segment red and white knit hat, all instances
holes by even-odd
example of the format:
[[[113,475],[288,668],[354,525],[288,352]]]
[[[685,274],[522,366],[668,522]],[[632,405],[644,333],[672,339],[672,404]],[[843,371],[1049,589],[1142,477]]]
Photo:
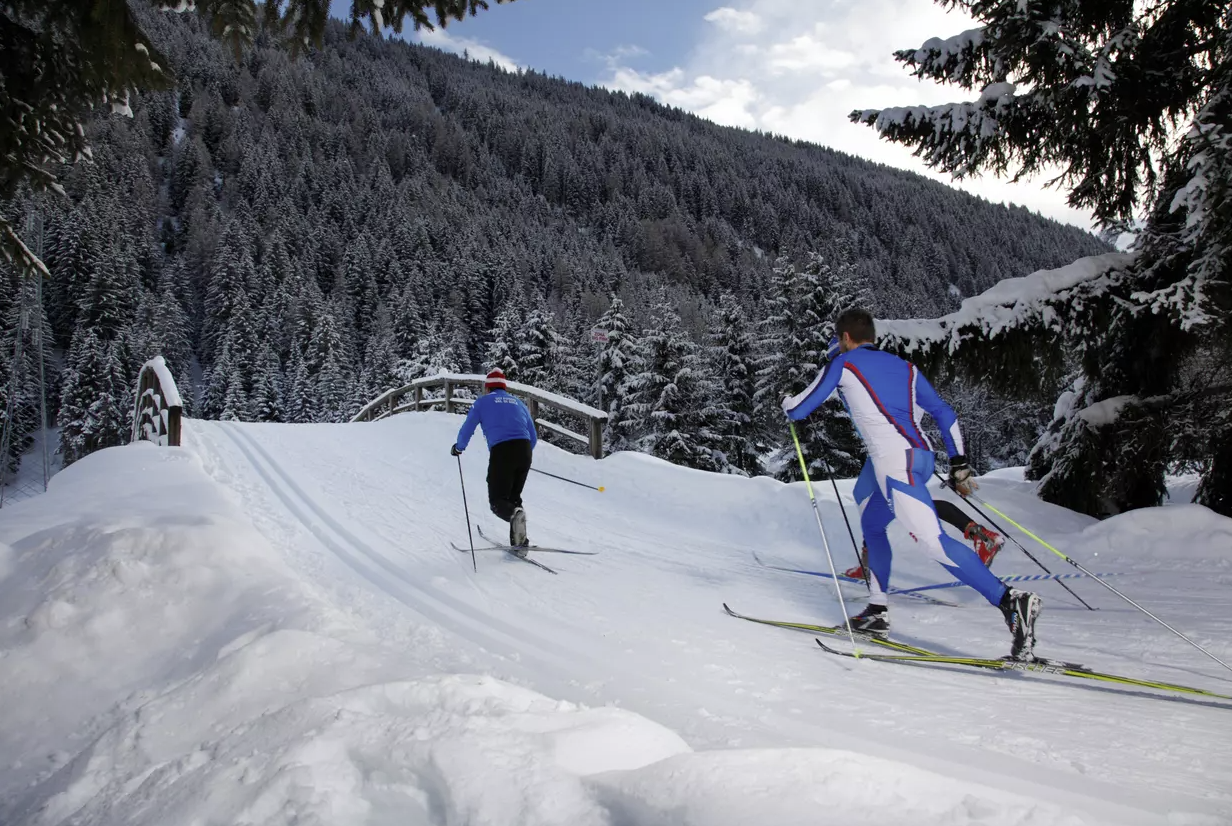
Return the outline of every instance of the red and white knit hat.
[[[499,369],[494,369],[487,374],[485,385],[485,389],[489,390],[496,389],[507,389],[507,384],[505,374]]]

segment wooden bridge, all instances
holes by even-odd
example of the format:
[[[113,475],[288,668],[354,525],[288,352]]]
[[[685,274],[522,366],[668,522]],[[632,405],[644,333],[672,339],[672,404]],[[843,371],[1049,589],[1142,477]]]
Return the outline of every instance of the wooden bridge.
[[[564,396],[514,382],[507,382],[507,392],[524,400],[541,435],[546,432],[556,434],[585,447],[593,458],[603,458],[603,430],[608,417],[605,412]],[[476,396],[482,393],[486,376],[481,375],[443,374],[421,378],[401,387],[389,390],[365,406],[352,420],[356,422],[374,421],[400,413],[442,409],[446,412],[465,412],[473,402],[473,398],[456,396],[454,392],[460,388],[472,388]],[[579,433],[541,416],[546,411],[586,422],[586,433]]]

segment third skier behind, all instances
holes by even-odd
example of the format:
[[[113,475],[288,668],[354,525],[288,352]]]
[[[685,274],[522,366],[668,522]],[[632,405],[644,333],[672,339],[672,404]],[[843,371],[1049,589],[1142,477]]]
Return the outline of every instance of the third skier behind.
[[[868,554],[870,601],[866,610],[848,620],[854,630],[885,635],[889,629],[887,598],[892,554],[887,535],[888,524],[896,518],[922,548],[959,580],[976,590],[1001,611],[1013,637],[1011,658],[1030,661],[1035,641],[1034,625],[1042,605],[1038,595],[1007,587],[989,570],[974,551],[943,532],[927,484],[934,470],[935,456],[921,425],[923,413],[928,412],[940,427],[950,460],[950,481],[956,491],[966,496],[977,488],[963,451],[963,441],[956,415],[914,365],[894,355],[874,349],[875,327],[872,315],[863,309],[844,310],[835,323],[839,351],[808,388],[798,395],[784,399],[783,408],[789,420],[802,421],[837,391],[863,440],[869,455],[854,488]]]

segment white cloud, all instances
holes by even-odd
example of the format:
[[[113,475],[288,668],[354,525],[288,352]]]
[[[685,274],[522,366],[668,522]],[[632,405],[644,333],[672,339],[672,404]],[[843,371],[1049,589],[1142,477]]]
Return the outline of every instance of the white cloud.
[[[612,51],[611,56],[618,59],[633,57],[642,57],[648,54],[647,50],[635,44],[629,44],[625,45],[619,45]]]
[[[457,54],[467,54],[470,59],[485,63],[491,61],[507,71],[516,71],[522,66],[516,60],[477,40],[463,37],[456,37],[441,27],[430,30],[425,28],[416,32],[413,39],[417,42]]]
[[[725,30],[747,34],[755,34],[761,31],[763,27],[763,21],[754,13],[746,11],[741,11],[728,7],[722,7],[705,15],[704,19]]]
[[[1090,227],[1090,217],[1066,206],[1063,191],[1045,190],[1039,181],[1014,184],[989,177],[958,182],[929,170],[904,147],[881,140],[872,129],[847,121],[851,110],[913,104],[929,105],[975,97],[958,89],[915,80],[892,57],[894,50],[918,46],[931,36],[946,36],[972,27],[973,21],[961,14],[948,12],[928,0],[833,0],[803,3],[797,0],[743,0],[705,15],[710,23],[689,58],[668,72],[642,73],[613,56],[603,86],[642,92],[725,125],[759,129],[809,141],[942,180],[993,201],[1017,203],[1059,220]]]

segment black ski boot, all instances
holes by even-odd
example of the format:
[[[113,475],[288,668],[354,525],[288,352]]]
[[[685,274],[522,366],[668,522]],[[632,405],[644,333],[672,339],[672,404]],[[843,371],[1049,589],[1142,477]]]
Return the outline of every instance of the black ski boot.
[[[1029,661],[1034,658],[1033,649],[1035,642],[1035,623],[1043,604],[1037,594],[1009,588],[998,605],[1002,612],[1007,626],[1013,636],[1010,658],[1015,660]]]
[[[850,626],[853,631],[861,632],[880,637],[887,637],[890,626],[887,606],[869,604],[863,611],[849,619]]]
[[[529,543],[526,531],[526,516],[523,508],[517,507],[510,520],[510,545],[516,550],[512,552],[523,558],[527,557]]]

